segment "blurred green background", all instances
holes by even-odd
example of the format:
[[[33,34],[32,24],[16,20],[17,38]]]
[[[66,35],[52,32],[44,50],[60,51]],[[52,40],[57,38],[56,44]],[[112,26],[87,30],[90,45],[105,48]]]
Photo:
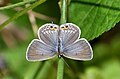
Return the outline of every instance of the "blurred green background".
[[[67,63],[68,63],[69,67],[65,64],[64,73],[64,79],[120,79],[120,22],[119,24],[120,18],[120,1],[118,0],[91,0],[71,0],[71,1],[68,7],[68,22],[70,22],[74,23],[80,27],[82,32],[81,37],[86,37],[84,38],[88,39],[92,46],[94,55],[93,54],[93,59],[90,61],[77,61],[64,58]],[[34,31],[42,25],[49,22],[50,23],[54,23],[59,24],[60,15],[60,11],[58,3],[59,0],[47,0],[47,1],[40,5],[36,7],[32,10],[21,16],[12,22],[3,29],[0,32],[0,79],[56,79],[57,67],[57,58],[41,62],[28,62],[26,59],[26,49],[28,45],[31,41],[32,39],[37,38],[34,33]],[[21,10],[25,9],[25,5],[21,6],[20,6],[9,9],[4,10],[0,10],[0,24],[1,24],[7,20],[7,19],[12,17]],[[22,0],[1,0],[0,3],[0,7],[17,3],[24,1]],[[34,28],[32,28],[36,26],[38,27]],[[35,21],[33,20],[31,19],[35,19]],[[35,2],[31,3],[32,4]],[[33,17],[31,16],[34,15]]]

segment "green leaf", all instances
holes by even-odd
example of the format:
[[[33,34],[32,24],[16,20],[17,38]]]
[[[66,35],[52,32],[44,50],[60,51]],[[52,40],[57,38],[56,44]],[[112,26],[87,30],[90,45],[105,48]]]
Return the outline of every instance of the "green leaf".
[[[84,0],[80,1],[82,0],[78,0],[76,1],[71,1],[71,4],[69,8],[69,19],[68,17],[69,22],[72,22],[78,25],[81,29],[82,33],[81,37],[85,37],[86,39],[91,40],[97,37],[106,31],[110,30],[111,28],[115,26],[115,24],[119,22],[120,20],[120,0]]]

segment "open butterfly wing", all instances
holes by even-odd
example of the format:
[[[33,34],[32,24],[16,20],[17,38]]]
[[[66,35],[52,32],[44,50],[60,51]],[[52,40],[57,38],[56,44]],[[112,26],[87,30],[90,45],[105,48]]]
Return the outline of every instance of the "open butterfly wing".
[[[69,23],[65,23],[67,24],[62,24],[59,29],[59,26],[55,24],[45,24],[39,28],[38,33],[39,41],[38,39],[34,39],[30,44],[28,47],[26,55],[27,60],[30,61],[40,61],[49,59],[54,57],[55,55],[56,57],[56,52],[58,52],[58,46],[59,48],[58,40],[58,36],[60,40],[60,52],[62,52],[63,56],[64,56],[71,59],[78,60],[88,60],[92,59],[93,55],[92,49],[90,45],[87,41],[87,40],[83,38],[81,39],[79,39],[80,34],[81,32],[79,28],[79,26],[78,28],[75,24]]]
[[[30,61],[39,61],[46,60],[52,58],[56,55],[56,51],[55,53],[54,48],[48,45],[44,44],[41,40],[35,39],[29,44],[29,45],[27,49],[26,56],[27,60]]]
[[[59,27],[58,29],[59,26],[55,24],[48,23],[43,25],[39,28],[38,33],[38,35],[39,39],[40,39],[45,43],[49,45],[55,47],[53,46],[58,46],[58,31]]]
[[[80,39],[75,42],[76,43],[70,44],[70,45],[65,47],[63,50],[63,56],[64,56],[71,59],[78,60],[91,60],[93,56],[93,52],[91,47],[87,40],[83,38]]]
[[[63,48],[64,47],[75,42],[79,37],[81,32],[79,28],[79,27],[74,24],[70,23],[64,23],[66,24],[62,24],[60,27],[60,40],[62,44]]]

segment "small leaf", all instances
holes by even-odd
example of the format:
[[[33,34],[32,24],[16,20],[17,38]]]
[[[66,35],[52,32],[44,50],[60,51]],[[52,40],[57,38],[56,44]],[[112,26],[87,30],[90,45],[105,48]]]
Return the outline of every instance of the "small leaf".
[[[91,40],[97,37],[106,31],[110,30],[111,28],[115,26],[115,24],[119,22],[120,20],[120,0],[84,0],[84,2],[80,0],[76,0],[78,1],[71,1],[71,4],[69,8],[69,19],[68,17],[69,22],[72,22],[78,25],[81,29],[82,33],[81,37],[85,37],[86,39]]]

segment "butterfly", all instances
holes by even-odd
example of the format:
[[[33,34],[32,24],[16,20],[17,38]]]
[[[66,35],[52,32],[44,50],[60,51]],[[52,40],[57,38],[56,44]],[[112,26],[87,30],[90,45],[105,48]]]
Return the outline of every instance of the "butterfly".
[[[80,28],[76,25],[72,23],[66,23],[59,26],[55,24],[49,23],[42,25],[38,30],[38,39],[33,39],[29,45],[26,52],[26,59],[29,61],[41,61],[53,58],[54,57],[57,55],[60,57],[64,56],[64,57],[76,60],[91,60],[93,57],[93,53],[92,48],[88,41],[84,38],[79,39],[80,37],[81,32]]]

